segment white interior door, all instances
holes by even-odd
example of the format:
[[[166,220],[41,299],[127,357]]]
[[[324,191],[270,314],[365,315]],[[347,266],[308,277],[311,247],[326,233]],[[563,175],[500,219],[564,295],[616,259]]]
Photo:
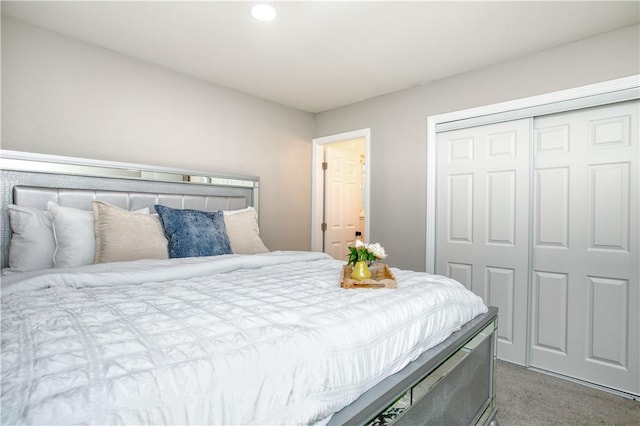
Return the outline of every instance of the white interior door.
[[[527,306],[529,213],[530,119],[514,121],[439,133],[437,147],[436,273],[454,278],[482,297],[485,304],[499,307],[498,346],[497,357],[519,364],[525,364],[527,344]]]
[[[329,145],[325,152],[325,159],[327,163],[326,176],[326,188],[325,199],[327,228],[325,234],[325,252],[337,259],[346,261],[348,254],[348,247],[354,244],[355,238],[355,233],[359,228],[362,193],[362,184],[363,174],[359,153]]]
[[[640,134],[638,123],[639,102],[635,101],[535,118],[534,219],[532,293],[531,365],[627,392],[640,394],[640,368],[639,347],[640,331],[639,250],[639,200],[640,188],[638,139]]]

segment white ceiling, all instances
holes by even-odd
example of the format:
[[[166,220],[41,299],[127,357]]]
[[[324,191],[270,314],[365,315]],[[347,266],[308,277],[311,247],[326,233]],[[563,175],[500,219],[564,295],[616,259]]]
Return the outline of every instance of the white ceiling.
[[[364,2],[360,1],[272,2],[280,14],[274,22],[266,23],[254,20],[248,11],[255,2],[190,2],[172,1],[112,2],[78,1],[12,2],[2,1],[2,14],[6,15],[162,66],[282,104],[309,112],[319,112],[472,70],[638,23],[640,19],[640,1],[510,2]]]

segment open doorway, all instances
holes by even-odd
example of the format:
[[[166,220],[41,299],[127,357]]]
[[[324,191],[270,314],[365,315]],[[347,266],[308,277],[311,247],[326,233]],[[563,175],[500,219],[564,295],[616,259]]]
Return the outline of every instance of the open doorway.
[[[353,245],[357,230],[366,238],[369,232],[370,154],[370,133],[369,128],[315,139],[313,141],[312,190],[312,218],[311,241],[313,251],[323,251],[338,259],[346,259],[348,251],[347,247]]]

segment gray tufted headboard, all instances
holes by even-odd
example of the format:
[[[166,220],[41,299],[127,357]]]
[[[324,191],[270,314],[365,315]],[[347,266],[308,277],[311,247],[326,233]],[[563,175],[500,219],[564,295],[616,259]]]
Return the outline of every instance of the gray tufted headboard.
[[[186,208],[211,211],[216,210],[232,210],[253,206],[258,210],[259,181],[258,177],[219,175],[209,173],[122,163],[117,163],[53,156],[47,156],[11,151],[0,151],[0,175],[2,186],[0,203],[2,208],[0,217],[1,263],[3,268],[7,266],[11,230],[6,206],[11,203],[46,210],[48,201],[54,201],[60,205],[88,210],[92,209],[92,200],[100,200],[128,210],[135,210],[147,207],[152,211],[155,204],[161,204],[175,208]]]

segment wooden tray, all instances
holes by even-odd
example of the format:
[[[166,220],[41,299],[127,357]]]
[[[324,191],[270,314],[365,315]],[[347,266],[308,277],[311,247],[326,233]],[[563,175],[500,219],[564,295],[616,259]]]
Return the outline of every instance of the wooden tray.
[[[373,278],[361,281],[352,280],[351,275],[353,269],[353,265],[344,265],[343,270],[341,285],[342,288],[368,288],[372,289],[381,288],[388,288],[393,289],[397,288],[397,282],[396,278],[386,264],[378,264],[375,266],[370,268]]]

